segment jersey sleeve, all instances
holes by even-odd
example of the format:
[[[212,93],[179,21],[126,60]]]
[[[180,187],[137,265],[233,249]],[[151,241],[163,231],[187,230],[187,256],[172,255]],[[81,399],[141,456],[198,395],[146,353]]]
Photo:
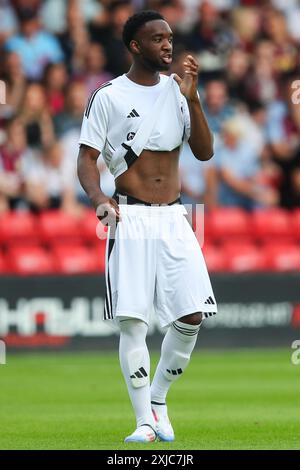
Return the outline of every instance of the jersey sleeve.
[[[100,90],[96,90],[91,96],[86,107],[82,123],[81,132],[79,142],[79,144],[84,144],[96,149],[101,152],[103,152],[107,135],[108,127],[108,100],[106,95]]]

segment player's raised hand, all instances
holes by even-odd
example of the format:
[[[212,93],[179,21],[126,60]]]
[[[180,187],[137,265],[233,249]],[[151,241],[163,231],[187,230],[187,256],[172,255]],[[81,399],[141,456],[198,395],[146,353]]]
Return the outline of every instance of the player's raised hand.
[[[183,63],[184,67],[184,79],[180,78],[177,74],[174,74],[174,79],[178,84],[180,88],[181,93],[185,96],[187,100],[198,100],[197,89],[198,85],[198,81],[199,65],[195,58],[189,54]]]
[[[104,226],[116,226],[116,223],[120,221],[121,220],[119,207],[116,201],[112,198],[105,197],[102,201],[101,200],[97,206],[96,211],[97,216]]]

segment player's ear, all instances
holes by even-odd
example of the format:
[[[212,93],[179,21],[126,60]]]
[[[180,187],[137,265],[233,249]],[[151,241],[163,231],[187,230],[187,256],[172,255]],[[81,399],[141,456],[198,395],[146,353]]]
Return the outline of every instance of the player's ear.
[[[130,49],[133,54],[140,54],[140,47],[137,41],[136,40],[132,40],[130,43]]]

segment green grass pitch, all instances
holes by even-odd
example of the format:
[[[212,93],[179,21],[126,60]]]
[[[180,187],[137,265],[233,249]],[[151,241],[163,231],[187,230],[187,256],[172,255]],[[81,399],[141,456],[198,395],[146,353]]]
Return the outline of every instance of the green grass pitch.
[[[109,450],[132,449],[170,449],[174,450],[215,449],[300,449],[300,415],[299,411],[300,387],[300,366],[291,365],[291,350],[253,350],[212,352],[196,350],[185,374],[172,387],[168,398],[169,412],[176,434],[176,441],[172,443],[124,444],[123,439],[135,429],[133,415],[119,366],[117,353],[72,353],[16,355],[8,354],[7,365],[0,365],[0,449],[105,449]],[[159,355],[153,354],[153,367]]]

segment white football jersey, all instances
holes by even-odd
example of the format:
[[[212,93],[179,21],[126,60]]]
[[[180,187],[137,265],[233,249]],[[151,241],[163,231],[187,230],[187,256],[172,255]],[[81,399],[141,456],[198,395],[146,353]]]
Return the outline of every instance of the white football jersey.
[[[130,142],[134,137],[142,121],[152,110],[155,102],[165,86],[169,77],[160,74],[160,82],[153,86],[143,86],[132,81],[124,74],[96,89],[89,99],[83,119],[79,144],[85,144],[100,151],[106,164],[115,178],[125,171],[124,166],[113,162],[113,155],[117,148],[124,142]],[[168,103],[168,109],[161,112],[157,117],[157,121],[144,148],[153,151],[171,151],[180,146],[184,140],[188,140],[190,136],[190,117],[186,99],[180,92],[178,85],[174,80],[175,99]]]

